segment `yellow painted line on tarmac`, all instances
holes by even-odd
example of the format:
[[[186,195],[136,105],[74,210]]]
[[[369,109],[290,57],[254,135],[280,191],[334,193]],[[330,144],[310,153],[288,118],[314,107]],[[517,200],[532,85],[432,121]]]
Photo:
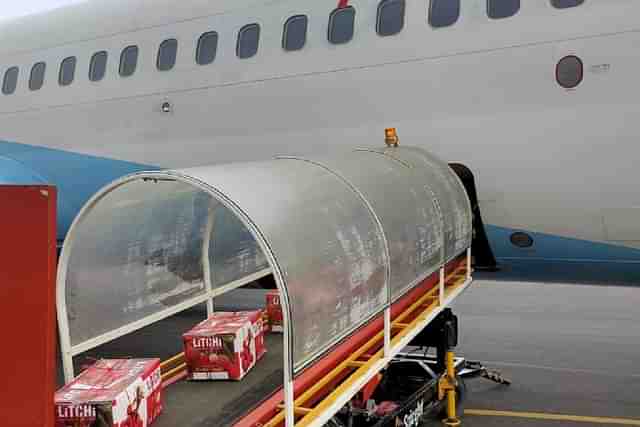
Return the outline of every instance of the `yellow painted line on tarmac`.
[[[599,417],[555,414],[549,413],[523,412],[488,410],[473,409],[466,409],[463,414],[470,416],[480,416],[503,417],[543,420],[598,424],[603,425],[617,425],[640,426],[640,419],[615,418],[607,417]]]

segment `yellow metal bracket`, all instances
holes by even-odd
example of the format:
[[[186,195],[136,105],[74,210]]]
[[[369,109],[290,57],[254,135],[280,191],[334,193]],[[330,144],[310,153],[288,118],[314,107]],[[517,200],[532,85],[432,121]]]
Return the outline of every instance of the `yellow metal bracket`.
[[[461,425],[461,420],[457,417],[456,408],[456,388],[458,384],[456,377],[455,368],[454,354],[452,351],[448,351],[446,355],[446,373],[442,375],[438,383],[438,399],[443,400],[446,396],[447,400],[447,418],[442,421],[445,426],[453,427]]]

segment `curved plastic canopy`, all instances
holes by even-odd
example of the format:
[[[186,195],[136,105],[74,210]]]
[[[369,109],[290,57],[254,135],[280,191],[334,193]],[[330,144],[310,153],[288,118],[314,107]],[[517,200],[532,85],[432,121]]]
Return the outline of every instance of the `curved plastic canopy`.
[[[63,354],[66,359],[131,331],[273,272],[279,290],[284,311],[286,372],[294,375],[446,263],[467,249],[471,241],[471,216],[468,198],[459,180],[447,165],[419,148],[399,147],[381,150],[358,150],[324,158],[281,157],[270,161],[194,168],[186,170],[144,172],[127,176],[107,186],[87,203],[72,226],[64,246],[58,275],[58,312]],[[66,362],[64,370],[72,372],[71,362]]]

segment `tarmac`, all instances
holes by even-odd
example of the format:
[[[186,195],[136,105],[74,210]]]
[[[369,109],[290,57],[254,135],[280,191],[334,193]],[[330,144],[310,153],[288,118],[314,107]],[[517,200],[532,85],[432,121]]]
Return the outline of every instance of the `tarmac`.
[[[583,271],[575,264],[546,269],[542,267],[526,270],[514,263],[496,273],[476,273],[474,283],[456,302],[453,308],[459,318],[461,335],[457,353],[469,359],[482,361],[487,367],[498,370],[513,383],[509,386],[499,385],[482,378],[468,380],[462,426],[577,426],[640,425],[640,284],[634,276],[627,282],[623,273],[616,277],[613,285],[605,272],[594,268]],[[154,348],[154,355],[166,358],[180,350],[179,335],[203,317],[203,309],[199,308],[185,312],[93,351],[93,356],[150,356],[144,349]],[[168,407],[179,408],[180,415],[167,413],[160,418],[158,426],[216,426],[224,424],[197,413],[214,404],[210,393],[191,395],[200,385],[178,383],[167,390]],[[279,375],[276,371],[281,355],[273,352],[268,362],[275,368],[269,375]],[[231,402],[242,399],[242,389],[237,385],[238,390],[226,394]],[[264,377],[265,385],[273,388],[272,377]],[[424,425],[442,425],[438,420]],[[239,409],[231,407],[228,415]],[[187,420],[184,414],[193,414]]]
[[[498,370],[513,382],[508,388],[482,379],[469,380],[467,398],[463,405],[467,412],[463,418],[463,426],[505,426],[640,425],[640,288],[635,280],[625,282],[623,277],[618,277],[616,286],[610,286],[606,272],[593,272],[580,278],[581,273],[573,276],[566,270],[562,275],[536,268],[534,274],[509,270],[496,273],[476,273],[474,284],[455,302],[454,311],[459,317],[461,334],[458,352],[471,360],[480,360],[487,366]],[[578,264],[564,266],[567,270],[581,268]],[[516,275],[525,280],[512,280]]]

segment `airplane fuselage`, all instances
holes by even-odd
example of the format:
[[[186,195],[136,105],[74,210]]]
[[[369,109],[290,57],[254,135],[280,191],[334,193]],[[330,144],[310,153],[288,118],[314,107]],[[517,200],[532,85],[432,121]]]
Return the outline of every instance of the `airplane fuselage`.
[[[629,0],[587,0],[576,8],[556,9],[549,0],[523,1],[516,15],[497,20],[487,17],[487,0],[462,0],[459,19],[452,25],[438,29],[429,24],[429,0],[406,0],[403,29],[393,36],[378,35],[380,0],[353,0],[348,3],[356,10],[353,38],[345,44],[332,44],[327,40],[329,17],[337,1],[234,1],[140,2],[114,1],[111,7],[96,1],[6,23],[0,32],[7,35],[0,49],[0,79],[10,67],[19,66],[18,84],[13,94],[0,95],[0,137],[6,141],[107,159],[99,168],[117,167],[114,176],[145,167],[187,167],[205,164],[262,159],[281,154],[325,152],[343,147],[382,145],[384,127],[397,127],[401,144],[424,146],[447,161],[465,164],[475,174],[481,210],[498,258],[602,261],[640,263],[640,200],[636,165],[640,156],[640,106],[634,89],[639,72],[640,2]],[[283,50],[283,26],[289,17],[302,14],[309,18],[304,48],[294,51]],[[577,56],[583,65],[581,80],[574,89],[561,87],[555,71],[563,57]],[[253,22],[261,26],[257,55],[241,60],[237,55],[238,30]],[[219,36],[214,61],[199,66],[196,52],[200,35],[213,31]],[[166,72],[158,70],[158,48],[168,38],[177,40],[176,66]],[[139,55],[133,75],[121,77],[121,52],[128,46],[138,46]],[[104,78],[97,82],[89,79],[91,57],[102,50],[108,53]],[[38,61],[47,64],[42,89],[29,90],[30,70]],[[61,62],[67,57],[76,57],[75,76],[69,85],[59,84]],[[509,239],[519,229],[534,237],[532,247],[517,247]],[[61,181],[84,180],[77,170],[70,177],[59,171]],[[0,142],[0,155],[10,159],[17,146],[6,150]],[[135,162],[129,169],[119,161]]]

